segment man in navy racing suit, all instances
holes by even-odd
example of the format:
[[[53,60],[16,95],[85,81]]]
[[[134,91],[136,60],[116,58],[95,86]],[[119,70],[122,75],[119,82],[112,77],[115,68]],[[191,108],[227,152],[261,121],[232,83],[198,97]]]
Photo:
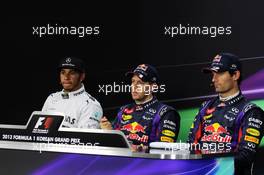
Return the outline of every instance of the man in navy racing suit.
[[[132,98],[135,102],[131,104],[126,105],[120,108],[116,118],[112,124],[108,121],[106,117],[102,118],[101,123],[101,129],[114,129],[122,131],[126,136],[131,143],[133,151],[141,152],[147,152],[150,141],[151,142],[159,141],[164,142],[176,142],[178,134],[180,125],[180,117],[177,111],[173,108],[158,101],[158,100],[153,94],[154,86],[157,86],[158,78],[157,70],[153,66],[145,64],[141,64],[133,71],[126,74],[131,80],[132,89],[131,92]]]
[[[254,104],[249,102],[242,94],[239,88],[239,83],[241,80],[241,64],[239,61],[237,56],[227,53],[221,53],[214,58],[210,67],[202,69],[205,73],[209,72],[213,74],[212,82],[218,95],[216,98],[203,103],[191,127],[188,140],[195,148],[197,152],[197,145],[200,145],[199,150],[204,154],[218,153],[231,152],[235,152],[235,174],[250,174],[250,170],[259,144],[260,144],[263,135],[264,123],[264,114],[263,110]]]

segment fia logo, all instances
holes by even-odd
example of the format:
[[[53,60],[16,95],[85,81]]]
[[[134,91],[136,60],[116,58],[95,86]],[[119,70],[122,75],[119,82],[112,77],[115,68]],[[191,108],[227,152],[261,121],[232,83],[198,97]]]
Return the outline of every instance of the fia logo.
[[[39,118],[34,128],[45,129],[49,129],[51,125],[53,122],[53,118],[49,117],[39,117]]]
[[[50,129],[53,122],[53,118],[51,117],[39,117],[38,121],[36,122],[35,127],[34,127],[32,132],[35,133],[40,133],[47,134],[49,132],[49,128]]]

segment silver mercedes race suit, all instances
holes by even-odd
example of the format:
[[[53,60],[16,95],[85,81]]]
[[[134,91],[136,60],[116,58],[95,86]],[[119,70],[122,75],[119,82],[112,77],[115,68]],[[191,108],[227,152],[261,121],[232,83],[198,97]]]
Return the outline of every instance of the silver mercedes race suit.
[[[65,114],[65,118],[62,124],[63,127],[74,128],[83,128],[96,129],[100,127],[99,123],[101,118],[103,114],[102,108],[99,102],[89,94],[85,91],[84,85],[81,85],[83,86],[79,89],[75,91],[67,93],[62,90],[62,91],[54,93],[48,96],[42,109],[43,112],[61,112]]]

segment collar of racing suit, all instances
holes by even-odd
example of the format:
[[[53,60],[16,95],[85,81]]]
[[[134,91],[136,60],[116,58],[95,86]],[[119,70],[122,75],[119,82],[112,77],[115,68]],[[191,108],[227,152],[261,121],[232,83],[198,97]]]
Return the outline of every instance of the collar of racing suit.
[[[146,102],[143,104],[136,104],[135,102],[135,107],[136,111],[144,110],[145,109],[157,102],[159,101],[157,99],[154,95],[153,97],[150,101]]]
[[[81,84],[81,86],[78,90],[70,92],[64,92],[64,90],[60,91],[62,92],[62,97],[65,99],[72,98],[77,96],[80,95],[85,92],[85,89],[83,84]]]
[[[241,92],[240,90],[239,92],[232,96],[226,98],[228,99],[224,100],[219,96],[218,97],[219,105],[217,106],[221,105],[219,106],[228,106],[232,105],[236,103],[242,99],[244,98],[244,97]]]
[[[219,99],[222,101],[227,101],[237,96],[237,94],[238,96],[240,92],[239,91],[234,94],[227,97],[221,97],[219,94]]]

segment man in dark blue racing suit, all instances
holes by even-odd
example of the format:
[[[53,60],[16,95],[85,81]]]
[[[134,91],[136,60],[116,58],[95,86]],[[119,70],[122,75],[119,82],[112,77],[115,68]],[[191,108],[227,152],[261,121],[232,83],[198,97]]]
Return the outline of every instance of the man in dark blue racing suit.
[[[113,124],[113,128],[122,131],[132,143],[134,145],[135,145],[137,150],[141,149],[140,147],[147,149],[149,143],[157,141],[168,142],[175,142],[177,138],[179,127],[179,116],[177,112],[173,108],[158,101],[156,97],[153,97],[150,101],[143,104],[137,104],[135,103],[127,105],[121,108],[118,114],[116,119]]]
[[[215,57],[210,67],[202,70],[205,72],[211,72],[213,76],[212,81],[218,96],[213,99],[203,103],[191,127],[189,137],[189,142],[193,145],[192,150],[198,151],[204,154],[218,153],[235,152],[235,174],[250,174],[250,169],[263,135],[264,123],[264,114],[263,110],[254,104],[247,101],[240,91],[238,84],[241,79],[240,73],[241,71],[241,64],[235,55],[227,53],[221,53]]]
[[[166,142],[176,142],[178,134],[180,125],[180,117],[177,111],[173,108],[158,101],[158,100],[153,94],[153,90],[157,89],[158,75],[156,70],[152,65],[142,64],[137,67],[133,72],[129,72],[126,74],[131,80],[131,93],[132,97],[135,102],[131,104],[126,105],[120,108],[117,116],[112,125],[110,123],[104,116],[101,122],[101,129],[114,129],[122,131],[126,136],[131,143],[133,151],[141,152],[139,151],[147,152],[148,150],[149,143],[157,141]]]

